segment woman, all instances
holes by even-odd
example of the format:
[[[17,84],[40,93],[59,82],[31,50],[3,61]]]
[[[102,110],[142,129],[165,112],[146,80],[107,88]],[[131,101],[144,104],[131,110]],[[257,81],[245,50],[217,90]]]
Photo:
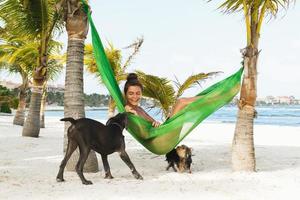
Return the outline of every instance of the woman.
[[[148,121],[151,122],[153,127],[158,127],[161,123],[155,120],[142,109],[139,105],[140,100],[141,100],[143,88],[142,84],[140,83],[136,74],[134,73],[130,73],[127,78],[127,80],[124,87],[124,91],[126,102],[125,109],[126,111],[142,117]],[[192,97],[188,98],[179,98],[173,107],[171,112],[168,117],[169,118],[185,107],[185,106],[199,98],[200,97]]]

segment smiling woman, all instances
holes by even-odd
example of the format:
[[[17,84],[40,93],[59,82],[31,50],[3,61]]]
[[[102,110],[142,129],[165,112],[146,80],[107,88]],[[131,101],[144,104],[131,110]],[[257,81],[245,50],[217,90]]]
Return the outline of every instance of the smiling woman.
[[[160,123],[154,119],[143,110],[139,105],[140,99],[141,101],[143,87],[141,83],[138,80],[138,78],[136,74],[134,73],[130,73],[127,78],[127,80],[124,87],[124,91],[126,103],[125,108],[126,111],[142,117],[146,119],[148,121],[152,123],[152,126],[157,127],[161,124]]]
[[[130,73],[127,78],[127,82],[125,84],[124,89],[125,99],[126,101],[125,110],[134,114],[142,117],[148,121],[151,122],[153,127],[158,127],[161,123],[155,120],[139,106],[140,101],[142,96],[143,85],[139,82],[138,77],[135,73]],[[168,119],[177,113],[189,104],[202,97],[200,96],[195,96],[197,97],[182,98],[178,99],[170,111],[169,115],[168,113]]]

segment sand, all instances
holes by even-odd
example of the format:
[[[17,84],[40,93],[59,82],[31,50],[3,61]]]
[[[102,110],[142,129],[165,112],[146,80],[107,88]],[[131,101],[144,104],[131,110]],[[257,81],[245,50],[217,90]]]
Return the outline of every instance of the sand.
[[[165,170],[167,164],[164,157],[152,154],[145,149],[127,133],[124,133],[126,139],[127,151],[136,168],[144,178],[143,181],[134,179],[128,168],[121,160],[116,153],[108,157],[112,174],[115,178],[111,180],[105,180],[101,160],[98,155],[100,173],[85,173],[86,178],[92,181],[93,185],[83,185],[75,172],[65,172],[66,182],[57,183],[55,178],[61,161],[63,157],[63,124],[55,117],[46,117],[46,128],[42,129],[39,138],[22,137],[22,126],[12,125],[13,116],[0,116],[0,199],[36,199],[40,200],[55,199],[116,199],[120,200],[127,199],[169,199],[242,200],[259,200],[268,199],[272,200],[287,199],[300,199],[300,127],[293,127],[262,125],[254,125],[257,168],[257,172],[249,173],[231,172],[231,143],[234,131],[234,124],[208,123],[202,123],[182,142],[193,148],[193,157],[192,174],[169,171]]]

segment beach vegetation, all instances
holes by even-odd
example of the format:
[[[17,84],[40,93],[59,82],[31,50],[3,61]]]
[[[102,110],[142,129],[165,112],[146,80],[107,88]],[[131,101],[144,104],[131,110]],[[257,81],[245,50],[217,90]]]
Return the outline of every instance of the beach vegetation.
[[[245,24],[246,34],[246,47],[241,50],[244,68],[244,74],[241,87],[240,97],[238,103],[238,110],[236,126],[232,146],[232,167],[234,171],[249,171],[251,172],[256,171],[256,165],[254,145],[254,138],[253,123],[254,119],[257,115],[255,108],[255,106],[257,95],[257,63],[260,52],[259,47],[259,43],[262,27],[265,19],[275,19],[280,9],[286,11],[290,4],[294,0],[225,0],[219,7],[225,14],[242,13]]]
[[[141,37],[136,39],[133,43],[125,47],[124,49],[129,49],[133,50],[129,54],[127,58],[123,62],[122,50],[115,47],[112,42],[108,42],[108,44],[105,48],[105,53],[107,57],[111,67],[114,73],[115,78],[119,85],[121,81],[125,81],[128,75],[127,70],[130,65],[139,52],[144,40],[143,37]],[[85,56],[84,61],[87,71],[96,76],[99,81],[100,84],[104,84],[101,78],[101,75],[97,68],[95,58],[93,52],[93,48],[91,44],[87,44],[85,47]],[[111,96],[109,99],[108,113],[108,117],[110,117],[114,116],[116,106],[114,101]]]
[[[1,5],[0,9],[1,17],[7,23],[9,23],[9,29],[14,33],[18,33],[19,36],[25,37],[38,44],[37,50],[38,54],[32,75],[32,88],[33,88],[30,102],[29,111],[24,124],[22,134],[23,136],[38,137],[40,129],[40,111],[43,85],[46,80],[49,56],[49,42],[51,41],[55,34],[62,32],[63,24],[60,16],[56,9],[57,0],[39,1],[29,1],[7,0],[0,0]]]
[[[161,112],[164,118],[168,115],[170,108],[176,103],[176,99],[182,96],[185,91],[190,88],[200,84],[201,81],[204,81],[214,76],[220,72],[203,73],[199,73],[191,76],[186,79],[183,83],[180,83],[177,78],[175,82],[174,80],[175,88],[172,83],[173,82],[165,78],[153,75],[147,74],[137,69],[136,72],[140,81],[144,87],[143,96],[151,100],[151,104],[146,104],[148,105],[146,109],[158,108],[158,114]],[[125,62],[122,62],[122,53],[121,49],[116,48],[110,41],[108,45],[105,49],[105,53],[112,68],[116,79],[119,85],[120,85],[122,81],[126,81],[127,76],[128,74],[127,69],[132,62],[132,61],[138,53],[143,43],[143,38],[136,38],[138,39],[124,49],[132,48],[134,50],[129,55]],[[87,44],[85,47],[85,59],[84,61],[87,71],[95,75],[99,79],[99,83],[103,84],[103,81],[101,79],[101,73],[98,71],[93,53],[93,48],[91,44]],[[115,104],[111,96],[109,102],[109,117],[113,116],[115,109]]]
[[[215,76],[221,72],[216,72],[202,73],[194,74],[186,78],[182,83],[177,79],[174,81],[169,80],[169,79],[153,75],[147,74],[141,71],[136,71],[139,79],[143,86],[143,96],[151,99],[152,105],[148,106],[148,109],[158,108],[158,112],[162,112],[164,120],[167,117],[171,110],[170,110],[175,104],[177,99],[183,95],[185,91],[193,87],[198,86],[200,87],[202,82],[206,81],[206,80]]]
[[[0,85],[0,112],[8,113],[12,113],[11,108],[15,110],[18,104],[18,99],[14,96],[14,92],[5,87]]]

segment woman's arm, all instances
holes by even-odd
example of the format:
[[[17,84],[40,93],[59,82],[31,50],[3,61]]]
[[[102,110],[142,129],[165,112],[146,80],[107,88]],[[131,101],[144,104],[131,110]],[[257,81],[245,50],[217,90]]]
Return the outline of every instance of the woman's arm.
[[[145,111],[140,107],[136,107],[135,109],[128,105],[126,105],[125,108],[126,112],[129,112],[142,117],[148,121],[151,122],[153,127],[158,127],[160,124],[161,123],[155,120]]]
[[[131,107],[132,106],[126,105],[125,108],[126,112],[129,112],[135,115],[139,115],[136,110]]]
[[[139,108],[140,112],[141,110],[142,117],[144,117],[147,121],[151,122],[153,127],[157,127],[160,126],[160,122],[159,122],[154,119],[146,112],[140,107]]]

